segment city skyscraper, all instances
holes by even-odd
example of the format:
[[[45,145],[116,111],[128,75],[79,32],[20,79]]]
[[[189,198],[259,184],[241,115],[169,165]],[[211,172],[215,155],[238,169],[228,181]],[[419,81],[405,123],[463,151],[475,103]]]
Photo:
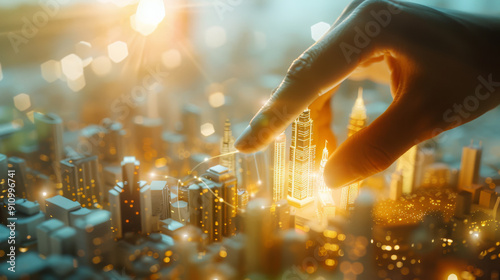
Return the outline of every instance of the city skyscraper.
[[[326,164],[328,160],[329,152],[327,148],[328,141],[325,141],[325,146],[322,153],[322,158],[320,163],[319,170],[317,178],[317,186],[320,193],[325,192],[330,192],[330,188],[326,185],[323,175]]]
[[[317,175],[316,185],[318,189],[318,205],[317,203],[319,213],[324,217],[322,218],[327,218],[335,216],[335,203],[333,199],[333,191],[326,184],[323,175],[326,164],[328,159],[329,153],[327,146],[328,141],[325,141],[325,146],[322,153],[322,159],[320,163],[319,171]]]
[[[363,98],[363,89],[359,87],[358,91],[358,95],[354,105],[351,112],[349,121],[348,130],[348,137],[350,137],[367,126],[367,116],[366,109]]]
[[[144,181],[139,181],[139,162],[133,157],[124,157],[122,164],[122,173],[123,181],[118,183],[114,188],[109,191],[109,200],[110,204],[112,225],[118,239],[129,232],[146,234],[150,232],[152,211],[150,186]]]
[[[416,180],[418,173],[418,166],[419,168],[418,159],[419,154],[418,151],[418,146],[416,145],[411,148],[399,158],[397,162],[396,171],[401,173],[402,177],[402,194],[411,194],[413,191],[415,186]]]
[[[479,173],[481,161],[482,151],[482,146],[480,141],[479,147],[475,147],[472,140],[470,146],[463,147],[462,153],[461,164],[460,168],[458,184],[458,188],[461,189],[468,188],[477,183],[479,178]]]
[[[275,140],[274,159],[274,165],[273,188],[273,201],[276,202],[281,200],[285,198],[286,171],[286,137],[285,133],[281,133]]]
[[[234,143],[234,137],[232,136],[231,125],[229,119],[226,119],[224,127],[224,131],[223,136],[221,140],[221,145],[220,152],[225,156],[221,156],[220,160],[220,164],[223,166],[227,167],[234,175],[236,171],[235,166],[236,159],[235,161],[235,154],[230,152],[235,152]]]
[[[222,207],[222,219],[223,230],[222,234],[225,236],[231,236],[235,234],[236,230],[235,225],[233,221],[237,214],[238,195],[237,190],[237,180],[234,173],[229,169],[221,165],[217,165],[208,169],[206,173],[202,176],[217,184],[220,184],[221,191],[222,193],[220,195],[223,199],[221,207]]]
[[[312,130],[313,132],[313,122],[310,116],[310,110],[306,109],[292,124],[292,134],[290,150],[290,157],[288,194],[287,199],[292,206],[301,207],[313,201],[314,200],[313,193],[313,176],[315,152],[315,145],[313,145]]]
[[[359,87],[357,98],[351,112],[349,121],[348,130],[348,137],[350,137],[361,130],[366,127],[367,123],[367,116],[366,109],[363,98],[363,89]],[[359,187],[362,182],[357,182],[342,188],[341,191],[340,207],[346,211],[354,202],[359,192]]]
[[[100,183],[100,175],[98,169],[98,163],[97,156],[87,156],[79,155],[78,157],[70,158],[62,160],[60,165],[62,180],[62,188],[63,196],[67,198],[80,203],[84,207],[96,207],[98,203],[101,203],[102,193]]]
[[[60,192],[60,187],[61,179],[59,175],[59,166],[60,162],[63,158],[63,127],[62,120],[58,115],[50,113],[46,114],[35,112],[34,115],[34,122],[37,134],[38,145],[40,166],[37,169],[41,171],[45,174],[51,177],[51,179],[58,183],[57,188]]]

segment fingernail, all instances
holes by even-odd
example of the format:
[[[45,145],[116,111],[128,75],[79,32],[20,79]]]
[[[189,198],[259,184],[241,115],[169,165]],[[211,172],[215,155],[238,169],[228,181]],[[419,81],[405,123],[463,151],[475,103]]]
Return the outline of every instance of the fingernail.
[[[252,132],[252,129],[250,125],[248,125],[244,130],[241,135],[237,138],[234,145],[236,149],[240,151],[244,151],[250,147],[249,143],[249,139],[248,139]]]

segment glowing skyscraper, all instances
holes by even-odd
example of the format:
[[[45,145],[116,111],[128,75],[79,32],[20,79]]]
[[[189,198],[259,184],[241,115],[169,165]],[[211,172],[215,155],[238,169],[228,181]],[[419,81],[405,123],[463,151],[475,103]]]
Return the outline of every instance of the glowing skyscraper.
[[[471,145],[463,148],[462,153],[461,164],[458,183],[458,189],[469,188],[473,184],[477,184],[479,177],[479,172],[481,160],[482,151],[481,142],[478,148],[474,147],[473,142],[471,142]]]
[[[318,189],[320,193],[325,192],[330,192],[330,190],[327,186],[324,179],[323,175],[324,171],[328,158],[329,153],[327,147],[327,141],[325,141],[325,146],[323,150],[322,157],[322,159],[320,163],[319,170],[317,178],[317,183]]]
[[[418,162],[419,153],[417,144],[415,145],[399,158],[397,162],[396,170],[402,174],[402,194],[409,194],[413,192],[415,185],[417,174],[417,168],[419,167]]]
[[[333,198],[333,193],[331,189],[326,185],[323,174],[328,158],[329,153],[327,147],[327,141],[325,141],[325,146],[322,155],[322,159],[320,163],[318,175],[316,184],[318,188],[318,207],[319,213],[321,213],[323,217],[327,218],[335,216],[335,204]]]
[[[232,172],[236,175],[235,164],[235,155],[234,153],[230,154],[230,153],[235,151],[234,146],[234,138],[232,135],[231,129],[231,125],[230,120],[226,119],[223,136],[221,143],[221,154],[227,154],[220,158],[220,163],[221,165],[226,167]]]
[[[352,109],[349,122],[348,129],[348,137],[350,137],[361,130],[366,127],[367,123],[367,118],[366,109],[362,95],[363,91],[360,87],[358,91],[358,96]],[[353,204],[359,192],[359,187],[362,182],[358,182],[342,188],[341,193],[341,203],[340,207],[345,210],[347,210],[349,206]]]
[[[284,132],[277,137],[275,142],[274,159],[273,197],[273,201],[276,202],[285,198],[286,160],[286,136]]]
[[[310,116],[310,110],[306,109],[292,124],[292,134],[290,150],[290,160],[288,190],[288,195],[287,199],[292,206],[301,207],[313,201],[313,175],[315,151],[315,145],[313,145],[312,133],[313,129],[313,122]]]
[[[358,92],[358,96],[353,107],[351,112],[350,117],[348,128],[348,137],[350,137],[367,126],[367,119],[366,108],[364,102],[362,92],[363,94],[363,89],[359,88]]]

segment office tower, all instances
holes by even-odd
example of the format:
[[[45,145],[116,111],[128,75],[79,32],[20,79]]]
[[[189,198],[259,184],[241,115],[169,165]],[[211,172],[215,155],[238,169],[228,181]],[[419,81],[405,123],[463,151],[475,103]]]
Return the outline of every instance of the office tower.
[[[7,175],[8,173],[8,169],[7,156],[3,154],[0,154],[0,200],[4,198],[7,193],[8,187],[8,179]]]
[[[276,202],[272,204],[271,210],[273,229],[285,230],[290,229],[292,225],[291,220],[291,211],[292,211],[291,207],[286,199],[282,199],[282,200]]]
[[[123,182],[119,182],[113,189],[109,191],[109,199],[112,216],[112,224],[118,238],[122,237],[127,233],[136,233],[147,234],[150,232],[152,211],[151,202],[151,193],[150,186],[144,181],[139,181],[139,161],[136,161],[135,157],[125,157],[122,162],[122,172]]]
[[[479,206],[480,206],[486,209],[493,209],[497,199],[497,194],[494,190],[488,189],[482,189],[479,196]]]
[[[221,192],[222,193],[218,195],[223,199],[221,206],[222,206],[222,221],[223,229],[222,234],[227,237],[236,234],[236,229],[235,225],[233,221],[237,214],[238,196],[237,184],[237,180],[233,172],[229,169],[221,165],[217,165],[208,169],[206,173],[202,176],[205,178],[215,183],[220,185]]]
[[[276,202],[281,200],[285,198],[286,170],[286,136],[284,132],[276,138],[274,148],[274,165],[273,188],[273,201]]]
[[[148,170],[154,167],[161,167],[155,165],[155,161],[159,158],[161,158],[162,141],[161,137],[163,128],[162,125],[162,121],[159,119],[153,119],[140,116],[134,117],[134,133],[133,137],[135,145],[135,153],[138,157],[138,159],[141,163],[143,169]]]
[[[152,181],[150,185],[151,193],[151,198],[152,214],[155,221],[151,224],[155,225],[161,220],[168,219],[170,212],[170,199],[171,195],[170,190],[166,181]]]
[[[245,249],[245,254],[247,265],[247,271],[249,274],[256,273],[266,273],[272,264],[270,257],[269,251],[273,244],[272,231],[272,222],[269,207],[270,203],[267,199],[260,198],[249,201],[245,219],[245,232],[246,236]]]
[[[189,207],[190,223],[195,226],[201,229],[203,233],[207,235],[209,242],[218,242],[222,240],[222,233],[223,229],[222,222],[223,221],[222,214],[222,203],[220,199],[220,188],[208,180],[203,180],[205,181],[194,184],[189,187]]]
[[[344,210],[348,210],[352,209],[354,203],[359,193],[359,189],[361,182],[357,182],[345,187],[342,187],[341,191],[340,208]]]
[[[327,148],[328,141],[325,141],[325,146],[322,153],[322,158],[320,164],[319,171],[318,173],[316,186],[317,186],[319,192],[322,193],[330,192],[331,194],[331,190],[326,184],[324,178],[324,171],[326,164],[328,160],[329,152]]]
[[[249,200],[249,195],[247,191],[245,190],[241,190],[240,188],[237,193],[237,204],[238,210],[243,211],[245,211],[246,208]]]
[[[199,152],[199,144],[201,136],[201,110],[196,106],[192,104],[189,104],[183,107],[181,119],[182,123],[182,133],[186,138],[186,147],[188,151],[195,152]]]
[[[341,243],[341,248],[344,253],[339,262],[357,263],[359,268],[357,271],[349,270],[344,270],[344,279],[371,279],[375,273],[375,267],[373,251],[375,244],[371,243],[373,237],[373,233],[372,229],[373,225],[373,217],[372,212],[375,201],[374,195],[369,191],[362,191],[355,201],[350,221],[347,226],[345,234],[347,237],[345,242]]]
[[[237,153],[237,169],[238,189],[245,189],[250,195],[254,195],[263,188],[268,188],[270,194],[272,194],[273,180],[273,170],[269,167],[273,162],[272,156],[269,152],[269,149],[250,154]]]
[[[93,213],[77,220],[75,225],[76,233],[76,242],[75,246],[79,263],[101,268],[107,265],[113,261],[114,244],[112,231],[110,230],[111,224],[109,212],[104,210],[95,210]]]
[[[328,160],[329,153],[327,147],[327,141],[325,141],[325,146],[322,153],[322,158],[320,164],[319,171],[317,175],[317,181],[316,185],[318,189],[318,210],[321,215],[324,219],[324,220],[335,216],[336,207],[333,198],[333,191],[326,184],[323,175],[326,164]]]
[[[425,168],[425,172],[423,172],[422,182],[421,187],[446,187],[450,185],[451,172],[448,165],[443,163],[435,163],[429,165]]]
[[[359,87],[358,91],[358,95],[354,105],[351,112],[349,121],[348,130],[348,137],[350,137],[367,126],[367,118],[366,109],[363,98],[362,93],[363,95],[363,89]]]
[[[393,200],[397,200],[401,197],[402,193],[403,185],[403,176],[401,171],[396,171],[391,174],[390,190],[390,199]]]
[[[79,155],[75,157],[62,160],[60,164],[62,183],[62,195],[67,198],[80,203],[83,207],[96,208],[101,207],[102,203],[101,199],[102,195],[101,188],[100,175],[97,156],[87,156]]]
[[[123,158],[124,150],[124,141],[125,131],[121,123],[105,118],[100,125],[91,125],[86,127],[81,130],[80,149],[78,149],[98,156],[100,163],[111,164],[119,164]]]
[[[313,186],[312,181],[314,177],[312,174],[314,170],[315,147],[313,144],[312,134],[313,128],[313,122],[310,116],[310,110],[307,109],[292,123],[292,134],[290,150],[289,182],[287,199],[292,206],[301,207],[313,201]]]
[[[495,206],[494,204],[493,211],[493,215],[492,213],[493,219],[495,219],[498,223],[500,220],[500,197],[499,195],[496,199]]]
[[[53,181],[60,183],[61,181],[59,174],[59,164],[63,157],[63,125],[60,117],[52,113],[44,114],[35,111],[34,116],[34,123],[36,128],[40,163],[40,170],[45,174],[50,176]],[[60,185],[56,188],[60,191]]]
[[[18,246],[28,245],[33,244],[33,242],[36,238],[36,227],[45,220],[45,215],[40,209],[40,205],[36,202],[29,201],[25,199],[15,199],[15,205],[16,209],[15,212],[15,216],[16,220],[14,221],[15,225],[16,236],[15,243]],[[2,222],[6,225],[13,222],[12,220],[8,222],[4,221]]]
[[[45,201],[45,213],[48,218],[53,218],[57,219],[61,221],[66,225],[70,225],[70,212],[80,209],[81,207],[80,203],[71,200],[62,196],[58,195],[53,197],[47,198]]]
[[[348,128],[348,137],[350,137],[367,126],[367,118],[366,109],[362,94],[364,89],[360,88],[358,90],[358,96],[352,109],[350,116]],[[357,182],[352,184],[341,189],[341,206],[340,204],[341,209],[348,210],[353,204],[359,192],[359,187],[362,182]]]
[[[470,192],[464,191],[460,191],[457,195],[455,206],[456,206],[455,211],[455,217],[464,219],[465,218],[470,214],[472,202],[472,195]]]
[[[236,171],[235,161],[235,157],[234,138],[231,131],[231,124],[229,120],[230,119],[226,119],[224,127],[224,131],[223,136],[221,140],[221,144],[220,153],[225,156],[221,156],[220,161],[220,165],[227,167],[234,175]]]
[[[187,145],[186,136],[180,134],[169,132],[165,132],[162,134],[163,150],[166,155],[167,164],[169,171],[169,175],[174,177],[178,177],[182,175],[187,173],[190,169],[188,160],[189,160],[190,151],[187,150]]]
[[[178,201],[172,202],[171,205],[170,209],[171,209],[170,217],[175,220],[181,223],[186,224],[189,218],[189,210],[187,201],[179,200]]]
[[[8,157],[8,166],[9,170],[15,170],[15,175],[14,180],[15,178],[16,197],[25,198],[31,201],[35,200],[31,187],[28,180],[27,173],[28,173],[26,161],[24,159],[16,157]]]
[[[39,253],[45,256],[52,254],[51,249],[50,239],[50,235],[59,229],[63,228],[65,226],[63,222],[57,219],[50,219],[41,223],[36,227],[36,231],[37,247]]]
[[[479,179],[480,166],[481,162],[482,150],[481,143],[480,141],[479,147],[474,147],[472,140],[470,146],[463,148],[462,153],[461,164],[459,176],[458,187],[460,189],[468,188],[472,185],[477,183]]]
[[[418,165],[419,155],[418,146],[416,145],[411,148],[399,158],[397,162],[396,171],[401,172],[403,179],[403,183],[402,194],[410,194],[414,191],[416,179],[418,172],[419,163]]]

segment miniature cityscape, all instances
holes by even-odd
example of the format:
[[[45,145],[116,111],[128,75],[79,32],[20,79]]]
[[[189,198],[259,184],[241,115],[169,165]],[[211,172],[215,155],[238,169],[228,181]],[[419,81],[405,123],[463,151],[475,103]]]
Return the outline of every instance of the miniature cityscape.
[[[33,127],[37,137],[37,147],[12,154],[0,155],[1,196],[0,255],[1,279],[255,279],[500,279],[500,188],[498,179],[480,177],[482,146],[472,144],[463,148],[460,170],[451,169],[445,163],[434,162],[434,152],[422,145],[414,146],[398,160],[389,182],[372,178],[335,190],[327,188],[322,176],[329,153],[326,143],[318,143],[309,110],[304,111],[291,125],[291,133],[282,133],[266,151],[252,155],[243,155],[234,149],[230,120],[226,120],[220,142],[206,142],[200,137],[201,117],[195,106],[186,106],[182,112],[182,130],[174,132],[163,130],[161,119],[137,118],[125,124],[107,119],[82,129],[74,140],[64,139],[63,120],[55,114],[34,112]],[[348,135],[353,135],[368,124],[361,89],[350,116]],[[125,125],[134,133],[134,143],[125,143]],[[315,148],[324,146],[319,154]]]

